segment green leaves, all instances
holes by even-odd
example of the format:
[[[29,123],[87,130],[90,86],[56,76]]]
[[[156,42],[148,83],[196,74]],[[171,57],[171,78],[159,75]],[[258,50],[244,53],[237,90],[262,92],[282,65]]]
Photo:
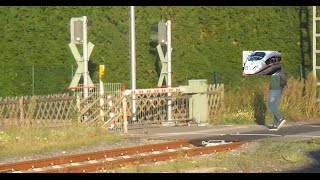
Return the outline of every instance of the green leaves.
[[[156,86],[159,78],[156,65],[159,59],[150,44],[150,26],[157,23],[162,19],[170,19],[172,23],[172,86],[186,85],[188,79],[194,79],[198,78],[211,80],[213,71],[218,72],[222,83],[229,85],[238,85],[243,80],[242,71],[242,50],[283,50],[283,60],[289,69],[297,69],[300,63],[301,48],[296,44],[300,41],[299,8],[282,6],[278,7],[266,6],[253,7],[234,6],[186,6],[166,7],[148,6],[144,7],[136,6],[135,11],[136,55],[136,66],[137,88],[147,88]],[[72,54],[68,46],[70,39],[70,28],[69,23],[71,17],[87,16],[93,23],[88,32],[88,40],[96,45],[89,60],[96,65],[103,64],[107,67],[104,82],[123,82],[130,88],[130,47],[129,6],[109,6],[105,7],[91,6],[68,6],[48,7],[34,6],[30,7],[18,6],[8,7],[0,7],[0,35],[1,39],[0,46],[0,66],[4,68],[16,65],[23,69],[27,69],[34,65],[47,66],[48,70],[44,71],[37,70],[35,80],[39,80],[36,92],[47,93],[64,91],[64,87],[68,86],[71,80],[71,65],[75,63]],[[0,90],[0,96],[29,94],[30,90],[28,82],[32,82],[31,75],[25,75],[22,80],[27,87],[17,86],[7,79],[11,76],[9,72],[0,77],[0,84],[7,83],[7,88]],[[261,82],[251,77],[246,79],[246,84]],[[98,82],[97,72],[89,72],[93,74],[92,81]],[[310,57],[306,57],[305,62],[311,62]],[[20,69],[12,69],[13,73]],[[46,77],[45,81],[39,79]],[[266,78],[261,78],[263,83]]]

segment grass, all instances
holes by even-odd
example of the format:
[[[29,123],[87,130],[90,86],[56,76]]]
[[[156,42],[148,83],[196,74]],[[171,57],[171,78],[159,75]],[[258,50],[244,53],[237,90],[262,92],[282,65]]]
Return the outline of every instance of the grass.
[[[104,130],[98,127],[87,127],[79,125],[73,125],[73,126],[54,128],[49,129],[39,128],[26,127],[14,128],[8,128],[0,130],[0,157],[8,157],[20,155],[25,155],[49,151],[59,149],[71,149],[83,146],[88,146],[99,143],[104,142],[115,142],[123,140],[120,136],[110,134]]]
[[[277,167],[281,167],[286,164],[292,165],[303,164],[310,164],[312,160],[306,156],[306,152],[314,150],[319,151],[319,140],[304,142],[274,142],[266,140],[259,143],[257,149],[251,152],[242,152],[237,155],[231,155],[225,152],[217,153],[210,157],[204,160],[194,160],[180,156],[177,161],[162,164],[161,166],[130,166],[118,171],[125,172],[165,172],[170,171],[179,172],[181,168],[186,169],[200,167],[213,168],[218,171],[232,172],[271,171],[277,171]],[[60,149],[71,149],[83,146],[88,146],[102,142],[107,142],[122,141],[121,137],[109,134],[104,130],[100,128],[88,127],[77,125],[77,126],[47,129],[27,127],[13,128],[9,128],[0,130],[0,158],[21,155],[25,155]],[[268,88],[268,84],[264,83],[255,88],[241,89],[232,92],[230,91],[225,93],[225,106],[211,121],[212,124],[236,124],[240,125],[267,124],[272,122],[272,114],[268,111],[266,103]],[[306,80],[301,80],[290,78],[288,82],[288,86],[284,91],[283,95],[280,102],[280,112],[288,121],[315,120],[320,116],[320,103],[315,103],[315,80],[312,74],[309,74]],[[258,169],[263,165],[266,169]],[[262,157],[264,161],[261,161]]]
[[[299,168],[308,168],[315,165],[319,165],[319,161],[315,157],[311,157],[312,152],[320,153],[320,139],[309,139],[311,140],[285,142],[275,141],[270,138],[244,145],[243,147],[237,150],[227,151],[214,153],[214,154],[202,157],[197,157],[189,158],[191,157],[178,156],[175,161],[167,161],[157,165],[153,163],[152,164],[135,166],[130,165],[120,169],[113,170],[112,172],[130,173],[161,172],[281,172],[294,171]]]
[[[258,124],[262,125],[270,123],[273,121],[273,114],[267,109],[268,83],[262,83],[260,86],[243,89],[239,89],[236,91],[232,91],[226,92],[225,99],[225,106],[214,118],[209,121],[213,124],[250,124]],[[310,73],[305,80],[301,80],[291,77],[288,81],[288,86],[284,90],[280,102],[279,110],[281,115],[286,119],[290,121],[296,121],[317,120],[320,116],[320,103],[315,103],[316,95],[315,88],[316,82],[312,73]]]

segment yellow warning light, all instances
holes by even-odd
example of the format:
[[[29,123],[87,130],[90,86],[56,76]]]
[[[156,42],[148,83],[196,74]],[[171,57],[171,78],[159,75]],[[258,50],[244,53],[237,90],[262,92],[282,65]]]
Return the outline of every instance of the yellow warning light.
[[[99,65],[99,78],[101,79],[105,72],[105,65]]]

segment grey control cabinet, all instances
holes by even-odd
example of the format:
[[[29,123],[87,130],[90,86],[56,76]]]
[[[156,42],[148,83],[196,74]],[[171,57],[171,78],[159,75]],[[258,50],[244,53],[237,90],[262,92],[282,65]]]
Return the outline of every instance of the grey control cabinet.
[[[207,123],[208,121],[208,98],[207,94],[208,88],[207,80],[205,79],[199,79],[195,80],[189,80],[188,82],[188,86],[182,86],[186,89],[185,93],[187,94],[191,94],[193,96],[190,98],[189,105],[189,111],[190,117],[198,123]]]

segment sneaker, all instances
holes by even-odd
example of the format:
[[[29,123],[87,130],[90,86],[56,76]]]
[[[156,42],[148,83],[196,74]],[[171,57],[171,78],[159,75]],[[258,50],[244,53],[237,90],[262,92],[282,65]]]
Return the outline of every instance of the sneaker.
[[[278,131],[278,128],[275,126],[271,126],[273,127],[269,128],[269,131]]]
[[[277,128],[280,129],[286,122],[286,120],[284,119],[282,119],[279,124]]]

